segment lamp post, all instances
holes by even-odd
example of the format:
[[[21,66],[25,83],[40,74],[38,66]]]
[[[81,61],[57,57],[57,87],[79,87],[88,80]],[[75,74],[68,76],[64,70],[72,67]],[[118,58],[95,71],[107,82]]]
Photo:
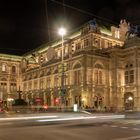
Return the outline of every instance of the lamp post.
[[[59,36],[60,34],[62,41],[61,39],[62,45],[62,58],[61,63],[62,69],[61,82],[61,93],[60,98],[61,96],[61,104],[60,102],[61,105],[65,103],[64,96],[64,89],[65,91],[64,86],[64,36],[66,33],[66,29],[62,27],[58,30]]]

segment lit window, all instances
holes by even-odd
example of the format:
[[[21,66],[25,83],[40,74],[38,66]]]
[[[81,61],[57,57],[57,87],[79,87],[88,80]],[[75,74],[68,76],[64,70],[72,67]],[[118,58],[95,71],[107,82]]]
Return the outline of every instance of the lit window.
[[[43,80],[40,80],[40,89],[43,89],[44,85],[44,84]]]
[[[133,64],[129,64],[131,65],[126,65],[125,68],[126,69],[125,74],[125,84],[133,83],[134,81],[134,75]]]
[[[115,38],[119,38],[118,39],[120,38],[120,34],[119,29],[116,29],[115,32]]]
[[[59,79],[57,75],[55,76],[54,77],[54,86],[57,87],[59,86]]]
[[[77,43],[76,46],[76,50],[79,50],[81,48],[81,44],[79,43]]]
[[[50,88],[51,86],[51,81],[50,77],[47,77],[47,88]]]
[[[75,85],[79,85],[81,82],[81,71],[80,70],[76,70],[75,72],[74,70],[74,83]]]
[[[59,49],[57,53],[58,57],[61,57],[61,51]]]
[[[2,71],[5,72],[6,70],[6,65],[4,63],[2,66]]]
[[[15,92],[17,90],[16,85],[16,83],[11,83],[10,86],[10,90],[11,92]]]
[[[95,84],[101,85],[102,83],[103,85],[103,74],[102,70],[103,68],[100,64],[96,64],[95,67],[94,76],[94,80]]]
[[[125,83],[128,84],[128,78],[129,80],[128,76],[129,77],[128,75],[128,71],[125,71]]]
[[[16,73],[16,67],[14,66],[12,66],[12,73]]]
[[[65,47],[64,50],[64,54],[67,55],[68,53],[68,47]]]
[[[88,47],[90,43],[89,44],[89,39],[85,39],[84,42],[84,46],[87,47]]]

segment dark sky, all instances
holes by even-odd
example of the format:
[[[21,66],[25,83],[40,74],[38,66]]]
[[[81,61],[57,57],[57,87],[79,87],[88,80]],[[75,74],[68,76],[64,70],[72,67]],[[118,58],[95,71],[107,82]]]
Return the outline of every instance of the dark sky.
[[[136,25],[140,25],[140,0],[1,0],[0,3],[0,53],[20,54],[24,54],[24,53],[37,47],[42,44],[54,39],[58,37],[57,33],[57,29],[62,25],[66,27],[69,32],[73,30],[87,21],[92,19],[96,16],[100,19],[104,20],[111,23],[119,24],[120,19],[125,18],[131,23]],[[48,36],[48,31],[49,29],[50,36]],[[48,20],[46,19],[48,14]]]

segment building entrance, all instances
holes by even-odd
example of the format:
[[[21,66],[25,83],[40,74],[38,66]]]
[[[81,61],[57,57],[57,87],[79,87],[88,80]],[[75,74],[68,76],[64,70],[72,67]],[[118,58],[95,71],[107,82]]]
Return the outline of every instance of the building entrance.
[[[100,95],[95,95],[94,100],[94,107],[97,109],[101,109],[103,105],[103,97]]]
[[[125,93],[124,96],[124,104],[125,110],[133,110],[134,104],[134,97],[133,93],[129,92],[127,93]]]

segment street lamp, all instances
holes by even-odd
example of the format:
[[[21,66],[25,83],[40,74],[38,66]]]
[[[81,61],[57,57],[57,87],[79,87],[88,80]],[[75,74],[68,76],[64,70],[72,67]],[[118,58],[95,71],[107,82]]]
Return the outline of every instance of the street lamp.
[[[62,27],[58,30],[59,35],[60,35],[62,39],[61,43],[62,41],[62,59],[61,63],[62,69],[61,82],[61,96],[60,94],[61,98],[61,106],[63,102],[64,104],[64,36],[66,33],[66,29]]]

